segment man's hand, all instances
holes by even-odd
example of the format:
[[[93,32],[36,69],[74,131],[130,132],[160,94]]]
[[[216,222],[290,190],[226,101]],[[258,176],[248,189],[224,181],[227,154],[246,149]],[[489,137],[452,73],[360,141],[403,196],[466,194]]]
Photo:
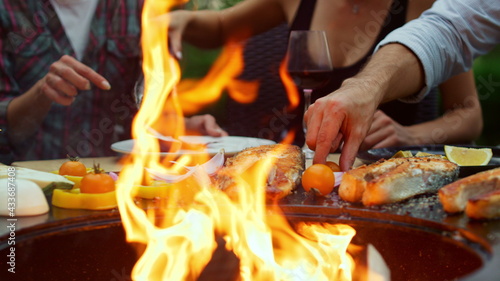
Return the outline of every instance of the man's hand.
[[[315,150],[314,163],[324,163],[328,154],[337,150],[342,141],[343,143],[342,151],[340,159],[340,165],[343,171],[350,169],[355,160],[360,145],[367,133],[372,122],[373,115],[378,105],[378,100],[372,95],[367,95],[369,87],[366,85],[366,81],[358,81],[354,79],[349,79],[344,82],[342,88],[337,91],[317,100],[307,111],[304,117],[307,124],[307,128],[306,143],[311,149]]]
[[[47,97],[54,102],[67,106],[73,102],[79,90],[89,90],[91,87],[91,83],[102,89],[107,90],[111,88],[109,82],[103,77],[87,66],[70,56],[64,55],[57,61],[52,64],[48,73],[40,82],[40,91]]]

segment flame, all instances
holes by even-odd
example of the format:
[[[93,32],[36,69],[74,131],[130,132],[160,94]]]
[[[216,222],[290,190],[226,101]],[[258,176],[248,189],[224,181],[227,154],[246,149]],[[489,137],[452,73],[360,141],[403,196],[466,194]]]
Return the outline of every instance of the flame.
[[[159,200],[150,202],[144,206],[139,206],[134,197],[136,187],[151,181],[150,175],[145,172],[146,168],[165,173],[182,173],[180,166],[170,164],[171,157],[160,158],[158,140],[148,132],[147,127],[166,135],[177,136],[184,134],[183,117],[176,86],[180,79],[180,71],[177,61],[169,54],[167,33],[168,21],[160,23],[154,20],[179,3],[172,1],[145,1],[142,19],[143,30],[142,37],[145,83],[145,90],[142,107],[134,120],[133,135],[136,144],[132,153],[126,160],[117,182],[117,194],[119,208],[128,241],[146,244],[145,250],[132,271],[132,279],[137,280],[196,280],[211,261],[215,250],[222,245],[217,241],[222,240],[226,251],[234,253],[238,260],[237,274],[241,280],[352,280],[353,260],[347,253],[347,248],[355,232],[350,226],[313,223],[299,223],[293,228],[276,205],[266,206],[265,188],[268,175],[274,164],[273,157],[262,159],[237,176],[238,194],[236,198],[231,198],[215,186],[209,176],[198,166],[191,177],[171,185]],[[227,61],[229,69],[226,74],[231,77],[241,65],[237,60],[231,59]],[[226,84],[218,88],[231,87],[232,79],[220,78],[220,74],[210,78],[224,80]],[[181,163],[190,163],[190,155],[182,155],[177,161]],[[206,96],[198,92],[197,100]]]
[[[185,114],[192,114],[199,111],[208,104],[213,103],[219,99],[224,90],[228,90],[229,96],[238,102],[243,103],[249,103],[254,102],[257,98],[259,85],[258,81],[249,81],[239,80],[238,76],[243,68],[243,49],[244,45],[235,41],[230,41],[223,49],[222,53],[215,62],[206,76],[202,80],[192,79],[185,79],[180,82],[178,87],[179,97]],[[201,95],[204,98],[200,99]]]
[[[285,63],[289,60],[285,56],[285,58],[280,65],[280,67],[279,71],[281,79],[285,87],[289,101],[289,109],[287,110],[291,111],[295,109],[299,104],[300,100],[299,99],[299,95],[297,87],[293,81],[287,70],[287,63]]]

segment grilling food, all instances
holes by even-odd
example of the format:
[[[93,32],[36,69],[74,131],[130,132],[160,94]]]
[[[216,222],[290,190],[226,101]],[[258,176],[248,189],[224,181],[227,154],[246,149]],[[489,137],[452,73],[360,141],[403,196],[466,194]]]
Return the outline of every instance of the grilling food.
[[[478,173],[459,180],[443,187],[439,192],[439,197],[445,211],[449,213],[456,213],[465,211],[473,217],[478,218],[492,218],[495,214],[491,211],[487,211],[490,204],[492,205],[496,204],[498,209],[500,204],[499,200],[494,192],[500,190],[500,168],[496,168]],[[472,206],[472,210],[468,210],[466,209]],[[483,209],[482,211],[478,209]]]
[[[493,219],[500,218],[500,190],[495,190],[495,191],[485,194],[471,198],[467,203],[466,208],[466,215],[471,218],[476,219]]]
[[[324,164],[313,164],[304,171],[302,175],[302,186],[306,192],[310,192],[311,190],[317,195],[324,196],[329,194],[333,191],[335,184],[335,177],[332,169],[328,166]]]
[[[98,165],[94,165],[94,167],[91,172],[84,175],[81,181],[80,186],[80,193],[105,193],[110,192],[115,190],[115,181],[109,174],[105,173]]]
[[[459,169],[458,165],[447,160],[433,157],[407,157],[403,158],[393,158],[386,160],[381,160],[369,165],[364,165],[344,173],[342,181],[339,187],[339,194],[342,199],[351,202],[361,202],[367,206],[384,204],[398,202],[420,194],[437,192],[441,187],[455,180],[458,176]]]
[[[305,166],[305,161],[304,156],[300,148],[294,145],[280,144],[264,145],[248,148],[227,159],[224,167],[216,173],[216,182],[221,189],[230,194],[236,194],[239,187],[238,182],[245,179],[245,173],[255,166],[259,161],[264,160],[272,159],[274,162],[267,177],[266,188],[266,195],[267,199],[279,199],[288,195],[300,184],[301,174]]]
[[[60,167],[58,173],[59,175],[68,176],[77,176],[82,177],[87,173],[87,169],[85,165],[81,162],[80,162],[78,157],[74,157],[68,156],[68,161],[64,162]]]
[[[445,153],[448,159],[453,162],[461,166],[483,166],[488,164],[492,157],[492,150],[489,148],[471,148],[445,145],[444,147]]]

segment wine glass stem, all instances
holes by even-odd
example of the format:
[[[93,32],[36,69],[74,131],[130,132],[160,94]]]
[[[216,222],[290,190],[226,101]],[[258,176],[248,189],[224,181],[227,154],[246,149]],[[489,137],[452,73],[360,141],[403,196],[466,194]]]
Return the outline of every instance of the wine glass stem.
[[[305,113],[309,107],[311,103],[311,96],[312,90],[310,89],[305,89],[303,90],[304,96],[304,115]],[[303,118],[303,130],[304,134],[307,132],[305,120]]]
[[[312,90],[310,89],[305,89],[303,90],[304,96],[304,113],[306,112],[309,107],[311,103],[311,96]],[[308,148],[307,144],[304,143],[303,151],[306,158],[307,159],[312,159],[314,156],[314,151]],[[306,122],[305,121],[303,117],[303,126],[304,138],[307,132]]]

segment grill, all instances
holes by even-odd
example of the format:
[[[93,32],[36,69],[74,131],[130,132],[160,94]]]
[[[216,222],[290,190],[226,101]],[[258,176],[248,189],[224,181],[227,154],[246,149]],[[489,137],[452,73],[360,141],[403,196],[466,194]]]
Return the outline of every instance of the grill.
[[[304,221],[348,224],[355,228],[357,233],[352,242],[357,245],[372,244],[382,255],[390,270],[392,280],[497,280],[500,273],[499,263],[500,243],[500,221],[472,222],[462,216],[448,217],[439,207],[434,196],[421,196],[402,203],[373,208],[369,208],[348,204],[333,197],[323,199],[313,198],[301,191],[280,203],[284,212],[293,227],[296,222]],[[16,232],[16,279],[21,280],[130,280],[130,273],[135,263],[142,252],[143,245],[134,245],[126,242],[118,212],[87,213],[53,208],[51,216],[57,215],[58,220],[52,217],[45,223],[22,229]],[[234,280],[238,269],[238,259],[220,245],[209,264],[198,280]],[[8,235],[3,235],[0,240],[0,256],[5,257],[0,261],[3,265],[9,252]],[[0,275],[9,274],[5,269]]]

